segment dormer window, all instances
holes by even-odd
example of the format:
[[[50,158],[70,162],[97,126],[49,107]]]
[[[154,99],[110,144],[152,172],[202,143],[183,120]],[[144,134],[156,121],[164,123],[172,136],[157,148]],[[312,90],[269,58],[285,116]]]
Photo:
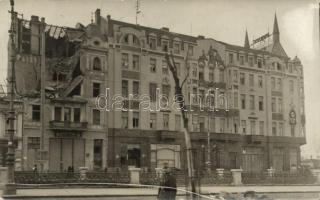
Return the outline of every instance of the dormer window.
[[[282,70],[281,64],[279,63],[277,63],[277,70],[280,71]]]
[[[174,43],[173,48],[174,55],[175,54],[179,54],[180,52],[180,44],[178,43]]]
[[[257,62],[258,68],[262,68],[262,63],[261,59],[257,59]]]
[[[156,39],[154,38],[150,38],[149,45],[150,49],[155,50],[156,48]]]
[[[168,41],[164,40],[166,41],[162,41],[162,51],[164,52],[168,52],[168,49],[169,45]]]
[[[97,57],[96,56],[93,60],[93,70],[101,71],[101,60]]]
[[[192,45],[188,45],[188,52],[191,57],[193,54],[193,52],[194,50]]]
[[[128,34],[124,36],[124,42],[125,44],[129,44],[129,35]]]

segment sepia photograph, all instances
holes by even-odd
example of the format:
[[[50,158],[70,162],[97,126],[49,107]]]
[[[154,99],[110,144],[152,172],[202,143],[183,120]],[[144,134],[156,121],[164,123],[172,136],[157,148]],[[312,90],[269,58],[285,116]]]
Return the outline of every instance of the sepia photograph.
[[[320,1],[316,0],[71,0],[0,0],[0,200],[49,199],[60,200],[206,200],[320,200],[320,39]]]

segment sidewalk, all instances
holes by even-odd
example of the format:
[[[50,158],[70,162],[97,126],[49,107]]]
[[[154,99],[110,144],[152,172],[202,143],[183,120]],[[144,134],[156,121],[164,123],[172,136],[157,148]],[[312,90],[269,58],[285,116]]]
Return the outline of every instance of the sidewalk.
[[[80,197],[109,197],[132,196],[153,196],[157,195],[158,189],[156,188],[56,188],[52,189],[18,189],[16,197]],[[234,193],[242,193],[249,190],[264,194],[273,193],[311,193],[320,194],[320,186],[236,186],[205,186],[201,188],[201,193],[204,194],[225,192]],[[179,188],[178,195],[185,195],[184,188]]]

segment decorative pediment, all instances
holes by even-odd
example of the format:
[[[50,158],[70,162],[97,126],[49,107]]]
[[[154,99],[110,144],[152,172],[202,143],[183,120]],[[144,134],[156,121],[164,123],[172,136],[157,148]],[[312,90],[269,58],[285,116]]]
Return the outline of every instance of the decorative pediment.
[[[214,67],[219,66],[219,69],[224,69],[224,64],[222,59],[217,50],[210,46],[210,47],[207,54],[206,55],[205,50],[202,50],[202,54],[198,59],[199,66],[203,66],[207,64],[208,64],[208,66]]]

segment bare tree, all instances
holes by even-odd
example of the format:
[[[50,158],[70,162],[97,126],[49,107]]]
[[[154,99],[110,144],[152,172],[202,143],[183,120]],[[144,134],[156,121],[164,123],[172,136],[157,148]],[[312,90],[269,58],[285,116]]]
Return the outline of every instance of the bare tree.
[[[172,52],[170,52],[170,56],[167,52],[165,58],[174,80],[175,84],[175,100],[178,105],[178,107],[180,110],[182,115],[183,125],[183,130],[185,138],[186,150],[187,161],[188,171],[188,184],[191,189],[192,194],[192,198],[196,192],[196,186],[195,184],[196,182],[194,174],[194,168],[192,154],[192,148],[189,129],[188,128],[188,122],[187,113],[184,96],[182,91],[184,85],[189,77],[190,71],[190,65],[188,65],[189,53],[188,51],[184,62],[185,68],[187,72],[184,78],[180,84],[180,79],[178,76],[178,70],[175,61],[174,56]]]

